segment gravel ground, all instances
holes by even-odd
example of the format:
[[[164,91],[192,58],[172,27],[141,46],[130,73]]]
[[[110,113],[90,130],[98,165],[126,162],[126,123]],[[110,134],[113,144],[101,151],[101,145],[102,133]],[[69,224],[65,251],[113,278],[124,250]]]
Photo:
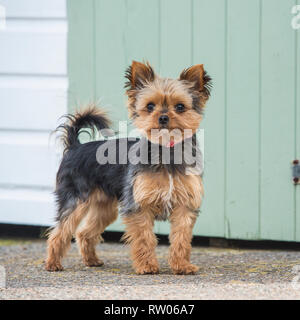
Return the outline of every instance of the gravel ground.
[[[157,253],[161,269],[159,275],[135,275],[131,266],[128,248],[121,244],[115,243],[108,243],[100,244],[97,248],[98,254],[105,263],[103,267],[91,268],[85,267],[82,263],[75,244],[73,243],[69,252],[63,263],[65,270],[61,272],[49,273],[43,269],[46,248],[46,244],[44,240],[33,241],[0,240],[0,266],[4,266],[6,273],[6,288],[0,288],[0,299],[165,299],[300,299],[300,252],[295,251],[226,249],[206,247],[193,247],[191,261],[201,267],[199,273],[193,276],[172,275],[167,263],[168,246],[162,245],[158,246]],[[0,269],[0,287],[1,285],[1,267]]]

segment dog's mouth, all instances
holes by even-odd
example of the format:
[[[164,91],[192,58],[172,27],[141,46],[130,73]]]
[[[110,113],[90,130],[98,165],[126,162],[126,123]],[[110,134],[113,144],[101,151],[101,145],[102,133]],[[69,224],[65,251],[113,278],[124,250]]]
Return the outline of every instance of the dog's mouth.
[[[163,124],[159,126],[159,127],[160,130],[164,129],[168,129],[169,131],[169,127],[168,124]]]
[[[173,147],[177,144],[183,141],[185,137],[184,132],[180,129],[165,127],[162,127],[158,128],[154,128],[148,131],[147,132],[147,137],[152,143],[156,144],[160,144],[160,145],[168,148],[172,148]]]

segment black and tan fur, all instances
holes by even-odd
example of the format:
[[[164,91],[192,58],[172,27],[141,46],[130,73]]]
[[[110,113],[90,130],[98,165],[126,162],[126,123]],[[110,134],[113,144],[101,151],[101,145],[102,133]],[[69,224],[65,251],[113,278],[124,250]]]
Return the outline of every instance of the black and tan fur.
[[[183,71],[177,80],[162,78],[155,74],[150,65],[134,61],[126,72],[129,115],[135,126],[143,132],[143,138],[133,141],[117,139],[115,145],[116,159],[120,159],[124,154],[119,154],[118,148],[121,143],[128,142],[127,151],[142,142],[149,147],[146,156],[150,159],[149,163],[125,163],[119,160],[114,164],[99,164],[96,158],[97,150],[105,141],[97,141],[81,144],[78,138],[80,129],[87,128],[102,130],[109,128],[109,121],[104,113],[95,107],[91,107],[85,111],[68,117],[68,121],[59,128],[65,131],[64,138],[65,152],[57,174],[56,195],[58,205],[57,224],[49,233],[46,269],[50,271],[62,270],[61,261],[69,246],[74,234],[84,261],[87,266],[102,266],[102,261],[96,256],[95,247],[106,227],[117,219],[118,205],[126,228],[123,239],[130,245],[133,265],[137,274],[158,273],[159,268],[155,253],[157,242],[153,229],[154,221],[158,219],[168,219],[171,223],[169,263],[174,274],[194,274],[199,268],[190,263],[192,231],[203,196],[201,174],[187,175],[186,170],[193,167],[184,161],[178,165],[174,160],[175,148],[185,148],[185,143],[191,145],[194,154],[199,148],[195,135],[203,116],[203,109],[210,94],[211,82],[202,65],[196,65]],[[171,131],[176,128],[177,133],[169,137],[176,145],[170,147],[170,163],[161,162],[161,152],[165,150],[160,135],[151,135],[151,129]],[[193,134],[183,141],[182,131],[189,128]],[[157,154],[153,154],[153,146],[157,147]],[[150,162],[155,157],[155,163]]]

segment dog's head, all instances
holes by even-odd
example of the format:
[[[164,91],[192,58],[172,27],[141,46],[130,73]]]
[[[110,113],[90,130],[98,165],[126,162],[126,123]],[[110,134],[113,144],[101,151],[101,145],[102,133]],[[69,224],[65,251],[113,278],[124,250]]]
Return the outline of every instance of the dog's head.
[[[165,134],[169,135],[169,139],[175,143],[179,142],[186,137],[195,133],[201,122],[203,115],[203,110],[210,95],[211,83],[211,79],[203,68],[203,65],[195,65],[182,71],[178,79],[162,78],[155,74],[149,63],[142,63],[133,61],[131,66],[127,69],[126,74],[127,81],[125,86],[127,90],[129,115],[136,127],[152,142],[162,144],[162,138]]]

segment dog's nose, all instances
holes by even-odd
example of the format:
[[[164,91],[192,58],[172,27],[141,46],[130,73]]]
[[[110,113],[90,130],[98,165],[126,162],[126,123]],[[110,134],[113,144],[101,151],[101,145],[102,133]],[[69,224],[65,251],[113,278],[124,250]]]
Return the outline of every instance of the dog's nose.
[[[166,125],[169,121],[169,117],[167,115],[163,115],[159,117],[159,124]]]

